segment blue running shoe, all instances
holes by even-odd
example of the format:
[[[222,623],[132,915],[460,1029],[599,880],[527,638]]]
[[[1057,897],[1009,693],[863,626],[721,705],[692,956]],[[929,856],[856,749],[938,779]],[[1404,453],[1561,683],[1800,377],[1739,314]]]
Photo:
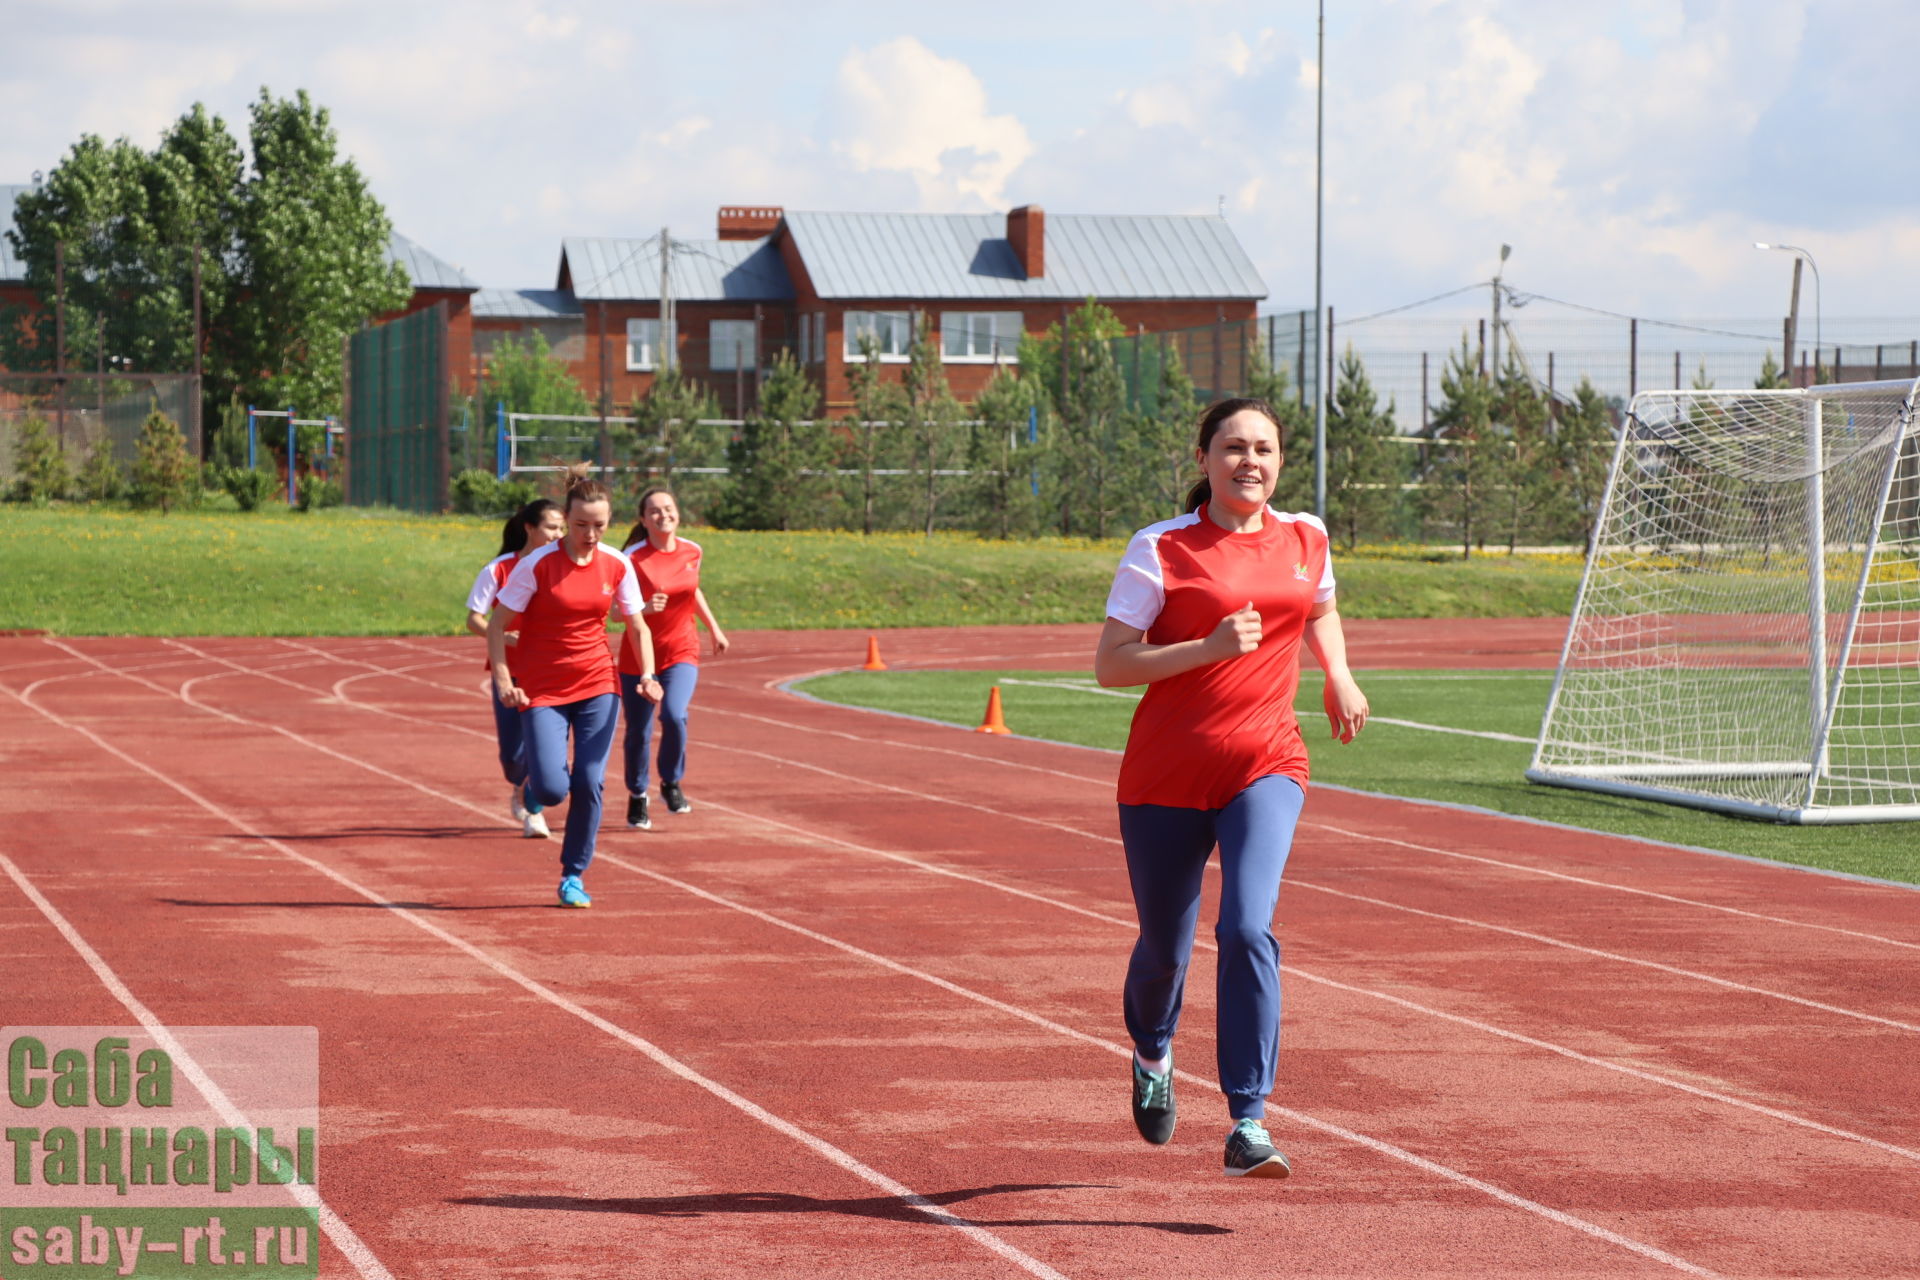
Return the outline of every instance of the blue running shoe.
[[[1176,1108],[1172,1090],[1171,1056],[1169,1052],[1166,1071],[1150,1072],[1143,1069],[1137,1059],[1131,1059],[1132,1079],[1132,1116],[1140,1136],[1151,1145],[1163,1145],[1170,1141],[1176,1125]]]
[[[1224,1173],[1231,1177],[1286,1178],[1290,1172],[1290,1165],[1285,1155],[1273,1147],[1269,1136],[1261,1123],[1254,1119],[1239,1120],[1225,1142]]]
[[[558,899],[561,906],[572,908],[586,908],[591,906],[591,899],[584,889],[581,878],[576,875],[567,875],[561,881],[558,888]]]

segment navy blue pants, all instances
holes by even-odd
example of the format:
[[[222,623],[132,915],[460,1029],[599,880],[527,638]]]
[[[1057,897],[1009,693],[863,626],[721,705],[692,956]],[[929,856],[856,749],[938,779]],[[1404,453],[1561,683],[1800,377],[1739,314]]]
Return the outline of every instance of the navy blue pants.
[[[685,776],[689,706],[700,672],[696,663],[680,661],[655,673],[662,687],[663,699],[657,706],[639,693],[639,677],[622,672],[620,679],[626,722],[623,740],[624,781],[630,796],[646,795],[649,783],[649,755],[657,711],[660,727],[658,762],[659,782],[677,784]]]
[[[1279,944],[1271,931],[1282,875],[1305,798],[1301,786],[1289,777],[1271,775],[1258,779],[1220,809],[1206,810],[1153,805],[1119,805],[1120,826],[1140,929],[1124,987],[1125,1022],[1140,1056],[1153,1061],[1168,1055],[1178,1022],[1201,900],[1204,870],[1216,843],[1221,853],[1222,895],[1217,929],[1217,1053],[1219,1080],[1233,1119],[1261,1118],[1274,1081],[1280,1030]]]
[[[498,745],[498,755],[504,778],[510,785],[521,786],[527,779],[521,711],[505,706],[494,696],[489,698],[492,706]],[[522,787],[523,802],[528,812],[540,812],[544,806]]]
[[[570,799],[561,851],[563,874],[581,875],[592,861],[601,817],[604,777],[618,714],[618,697],[610,692],[567,704],[532,707],[521,712],[529,794],[544,806]],[[572,736],[572,768],[568,763],[568,735]]]

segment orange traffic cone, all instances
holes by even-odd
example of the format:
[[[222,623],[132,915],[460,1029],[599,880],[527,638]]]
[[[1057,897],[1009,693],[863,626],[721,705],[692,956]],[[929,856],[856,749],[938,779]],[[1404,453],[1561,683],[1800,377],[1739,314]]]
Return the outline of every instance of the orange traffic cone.
[[[1000,689],[995,686],[991,689],[983,722],[977,727],[976,732],[994,734],[1009,734],[1010,730],[1004,721]]]
[[[868,641],[867,658],[861,669],[871,671],[887,670],[886,664],[881,660],[877,637],[870,635]]]

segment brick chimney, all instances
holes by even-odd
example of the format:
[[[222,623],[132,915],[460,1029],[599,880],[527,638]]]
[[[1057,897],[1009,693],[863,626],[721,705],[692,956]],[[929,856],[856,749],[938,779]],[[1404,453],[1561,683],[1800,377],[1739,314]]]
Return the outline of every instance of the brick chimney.
[[[1036,205],[1027,205],[1011,209],[1007,216],[1007,237],[1027,279],[1043,278],[1045,271],[1044,233],[1045,217],[1043,209]]]
[[[784,208],[776,206],[722,206],[718,213],[718,239],[723,241],[756,240],[772,234],[784,216]]]

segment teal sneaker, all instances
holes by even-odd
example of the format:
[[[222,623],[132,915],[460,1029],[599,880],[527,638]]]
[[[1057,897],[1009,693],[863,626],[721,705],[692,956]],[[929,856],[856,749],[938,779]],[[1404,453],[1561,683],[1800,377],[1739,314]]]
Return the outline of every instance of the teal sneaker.
[[[1172,1090],[1172,1069],[1170,1052],[1167,1059],[1167,1070],[1163,1072],[1150,1072],[1143,1069],[1136,1058],[1129,1055],[1132,1074],[1132,1116],[1140,1136],[1151,1145],[1163,1145],[1170,1141],[1176,1125],[1177,1115]]]
[[[1239,1120],[1225,1142],[1224,1173],[1231,1177],[1286,1178],[1290,1173],[1290,1165],[1286,1156],[1273,1147],[1269,1136],[1260,1121],[1253,1119]]]
[[[581,878],[576,875],[567,875],[561,881],[558,888],[558,899],[561,906],[573,908],[586,908],[591,906],[591,899],[584,889]]]

